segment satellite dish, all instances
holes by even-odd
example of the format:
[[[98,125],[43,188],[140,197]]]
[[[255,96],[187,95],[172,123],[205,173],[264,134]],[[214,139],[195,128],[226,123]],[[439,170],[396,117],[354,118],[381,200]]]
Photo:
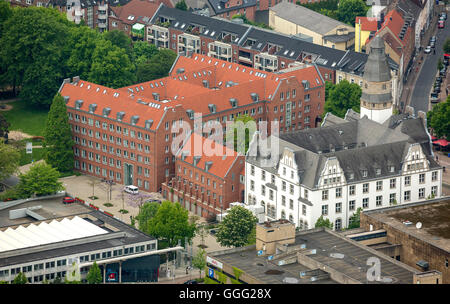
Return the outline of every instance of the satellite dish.
[[[419,229],[423,228],[422,227],[422,223],[421,222],[417,222],[416,224],[416,228]]]

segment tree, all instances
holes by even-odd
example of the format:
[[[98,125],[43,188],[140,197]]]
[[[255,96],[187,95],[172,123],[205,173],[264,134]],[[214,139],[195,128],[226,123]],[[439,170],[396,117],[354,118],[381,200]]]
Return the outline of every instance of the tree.
[[[92,196],[89,198],[94,199],[95,199],[95,186],[99,185],[102,182],[96,178],[92,177],[88,180],[88,183],[91,187],[92,185]]]
[[[139,214],[135,217],[138,222],[138,224],[139,230],[143,231],[145,233],[149,234],[149,229],[148,224],[149,220],[156,216],[157,213],[160,206],[161,205],[157,202],[147,202],[149,203],[144,203],[142,207],[140,209]]]
[[[14,279],[12,283],[13,284],[27,284],[28,282],[28,280],[26,276],[21,272],[19,272],[19,273]]]
[[[3,23],[10,18],[13,14],[13,12],[8,1],[6,1],[0,0],[0,34],[2,31]]]
[[[78,26],[70,29],[69,36],[67,47],[70,55],[67,60],[66,64],[69,71],[67,75],[78,75],[82,79],[88,79],[89,74],[92,64],[92,56],[97,44],[97,40],[101,39],[99,32],[90,28],[86,26]]]
[[[35,163],[30,169],[27,173],[19,175],[20,181],[18,185],[18,189],[20,193],[29,197],[34,195],[39,196],[44,195],[48,195],[64,189],[61,182],[57,181],[60,175],[58,171],[47,164],[43,163]]]
[[[138,66],[137,69],[136,74],[138,82],[143,82],[161,78],[166,77],[176,58],[177,54],[173,51],[169,49],[160,49],[157,54],[150,58],[150,60]]]
[[[198,269],[200,273],[200,278],[202,275],[202,271],[206,266],[206,251],[203,249],[199,249],[194,257],[192,261],[192,266],[193,264],[194,268]]]
[[[431,127],[437,137],[445,137],[448,141],[450,138],[450,94],[446,101],[437,104],[433,106],[432,110],[427,112],[427,121],[428,127]]]
[[[337,10],[337,19],[342,22],[346,23],[350,25],[355,26],[355,20],[357,16],[365,16],[368,10],[368,8],[365,4],[363,0],[340,0]]]
[[[248,150],[250,142],[256,130],[256,122],[250,115],[246,114],[244,115],[240,115],[235,118],[234,122],[237,123],[236,127],[229,130],[227,128],[226,141],[227,143],[230,139],[234,141],[234,150],[243,154],[246,154]],[[241,134],[243,134],[245,133],[243,139]],[[240,128],[245,128],[244,130],[240,130]],[[248,124],[248,128],[244,127]],[[239,123],[242,121],[243,125]]]
[[[45,149],[45,161],[60,172],[70,172],[73,170],[74,158],[72,134],[68,119],[67,109],[63,98],[58,92],[54,98],[48,114],[44,131],[44,135],[45,139],[43,145]]]
[[[175,6],[175,8],[180,10],[187,11],[188,8],[186,3],[185,0],[180,0],[182,1],[177,2]]]
[[[136,67],[140,66],[140,65],[145,63],[151,59],[154,55],[158,54],[158,50],[156,46],[143,41],[136,41],[133,45],[133,61]]]
[[[148,233],[157,238],[167,240],[169,248],[170,247],[176,246],[180,240],[184,244],[185,237],[189,241],[193,238],[195,231],[195,223],[189,223],[188,212],[178,203],[173,203],[169,201],[164,201],[158,209],[155,216],[149,220],[147,225],[148,229]]]
[[[362,209],[360,206],[355,213],[349,218],[349,224],[348,229],[359,228],[360,226],[360,214],[362,210]]]
[[[331,229],[333,228],[333,225],[328,218],[326,219],[324,219],[322,215],[318,219],[315,224],[315,228],[324,227]]]
[[[442,70],[444,66],[443,62],[441,58],[439,58],[437,65],[437,67],[438,71]]]
[[[112,44],[113,45],[125,50],[126,54],[131,54],[132,52],[132,41],[130,37],[128,36],[122,31],[115,29],[116,30],[107,31],[102,34],[103,38],[111,42]]]
[[[249,242],[253,229],[257,222],[257,218],[248,210],[240,206],[235,206],[231,208],[231,209],[219,225],[218,230],[216,237],[221,246],[232,247],[241,247],[247,245]]]
[[[1,138],[0,140],[0,181],[8,177],[17,171],[17,169],[19,166],[20,157],[20,153],[17,149],[10,145],[5,144]]]
[[[113,88],[117,88],[129,85],[135,83],[135,68],[125,50],[114,45],[109,40],[103,39],[99,39],[92,56],[92,64],[88,80],[95,83]]]
[[[450,38],[447,38],[443,46],[444,53],[445,53],[449,54],[450,52]]]
[[[100,268],[99,267],[96,262],[95,260],[89,271],[86,278],[88,283],[91,284],[98,284],[102,283],[103,280]]]
[[[324,110],[324,116],[328,111],[342,118],[344,118],[347,111],[350,108],[359,113],[360,111],[360,100],[362,92],[360,86],[354,83],[350,83],[346,80],[342,80],[340,83],[333,86],[329,86],[330,89],[328,94],[328,98],[325,103]]]
[[[5,143],[7,143],[8,137],[8,133],[9,133],[8,129],[10,125],[8,121],[0,114],[0,140],[2,137],[5,141]]]
[[[48,108],[55,93],[58,89],[64,74],[65,64],[60,64],[65,62],[66,54],[64,52],[67,41],[67,32],[72,25],[65,16],[57,10],[35,7],[12,9],[13,14],[2,24],[3,30],[0,39],[0,70],[2,82],[6,82],[13,87],[14,93],[17,86],[21,86],[20,97],[35,105]]]

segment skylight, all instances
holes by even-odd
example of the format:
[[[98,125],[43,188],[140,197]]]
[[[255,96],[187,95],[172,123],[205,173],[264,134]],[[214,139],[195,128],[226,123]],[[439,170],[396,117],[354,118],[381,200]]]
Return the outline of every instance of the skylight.
[[[282,54],[284,55],[288,55],[286,54],[290,51],[289,50],[285,50],[286,51]]]
[[[208,28],[204,33],[206,36],[209,32],[209,31]]]
[[[176,22],[174,26],[174,27],[178,27],[179,23],[180,22]]]

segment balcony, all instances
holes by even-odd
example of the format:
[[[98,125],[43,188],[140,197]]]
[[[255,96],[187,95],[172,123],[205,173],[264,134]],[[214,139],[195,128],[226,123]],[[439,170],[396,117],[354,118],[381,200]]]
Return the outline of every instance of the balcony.
[[[194,53],[200,53],[200,39],[198,36],[186,34],[183,34],[178,36],[178,54],[187,56]]]
[[[278,67],[278,60],[276,56],[267,54],[268,53],[261,53],[255,55],[255,60],[254,67],[258,69],[266,71],[273,72],[277,71]]]
[[[209,43],[208,47],[209,53],[208,51],[208,56],[231,62],[232,56],[232,49],[231,45],[225,43],[217,42],[211,42],[213,43]]]

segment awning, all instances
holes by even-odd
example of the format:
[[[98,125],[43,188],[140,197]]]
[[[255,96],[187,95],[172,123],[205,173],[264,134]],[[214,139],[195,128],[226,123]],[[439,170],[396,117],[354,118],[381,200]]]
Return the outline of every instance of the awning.
[[[439,145],[444,147],[450,144],[450,142],[444,139],[441,139],[433,141],[433,144]]]
[[[433,136],[431,136],[432,141],[438,140],[437,139],[437,137]]]

